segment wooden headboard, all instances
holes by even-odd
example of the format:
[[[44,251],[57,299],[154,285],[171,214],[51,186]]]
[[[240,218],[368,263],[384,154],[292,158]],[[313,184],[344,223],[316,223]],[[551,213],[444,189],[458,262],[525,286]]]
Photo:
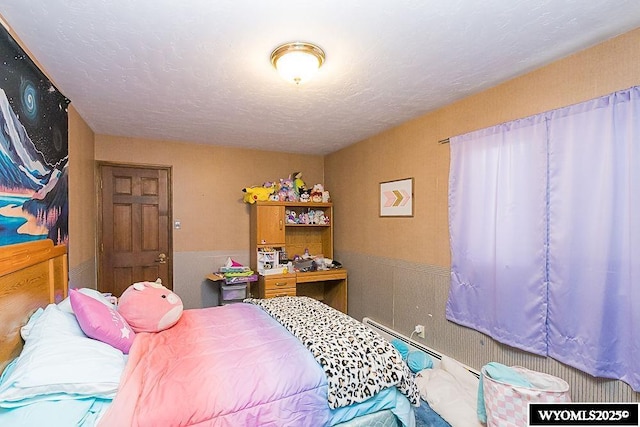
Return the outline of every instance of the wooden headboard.
[[[0,373],[12,359],[18,356],[22,348],[23,344],[20,334],[20,329],[27,321],[30,315],[40,307],[44,307],[50,303],[59,302],[67,296],[68,286],[68,270],[66,246],[54,246],[52,240],[40,240],[30,242],[5,246],[0,246]]]

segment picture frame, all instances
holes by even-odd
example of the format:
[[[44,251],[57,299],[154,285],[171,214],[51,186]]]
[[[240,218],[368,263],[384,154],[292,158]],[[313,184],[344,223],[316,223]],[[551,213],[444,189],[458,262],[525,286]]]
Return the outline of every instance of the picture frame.
[[[379,217],[414,217],[414,195],[413,191],[414,177],[401,179],[390,181],[380,182],[379,201]]]

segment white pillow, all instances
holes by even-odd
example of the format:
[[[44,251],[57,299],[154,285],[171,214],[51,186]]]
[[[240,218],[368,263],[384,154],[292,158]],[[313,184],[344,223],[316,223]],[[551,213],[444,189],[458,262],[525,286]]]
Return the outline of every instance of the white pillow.
[[[0,383],[0,407],[9,408],[31,403],[35,400],[54,400],[93,396],[112,398],[117,390],[126,359],[122,352],[102,342],[86,337],[80,328],[74,315],[62,311],[54,304],[50,304],[36,320],[31,329],[21,354],[7,369]]]
[[[37,319],[41,316],[44,311],[42,308],[38,308],[30,317],[27,323],[20,330],[22,338],[25,342],[28,338],[31,330]]]
[[[477,392],[479,379],[458,362],[448,357],[443,356],[439,369],[425,369],[416,375],[415,382],[420,392],[421,398],[427,402],[431,408],[452,426],[484,427],[477,418]]]
[[[94,289],[88,288],[78,288],[77,290],[82,293],[95,299],[101,302],[110,308],[115,308],[115,305],[110,302],[108,298],[98,291]],[[63,311],[70,313],[74,313],[71,305],[69,296],[59,303],[58,302],[58,307]]]

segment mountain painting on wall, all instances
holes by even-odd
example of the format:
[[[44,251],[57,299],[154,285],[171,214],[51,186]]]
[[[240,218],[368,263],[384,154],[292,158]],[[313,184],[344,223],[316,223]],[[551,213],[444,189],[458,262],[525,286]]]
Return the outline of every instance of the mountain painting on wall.
[[[68,135],[67,108],[69,100],[61,94],[36,66],[5,29],[0,24],[0,246],[34,240],[49,238],[57,244],[68,244]]]

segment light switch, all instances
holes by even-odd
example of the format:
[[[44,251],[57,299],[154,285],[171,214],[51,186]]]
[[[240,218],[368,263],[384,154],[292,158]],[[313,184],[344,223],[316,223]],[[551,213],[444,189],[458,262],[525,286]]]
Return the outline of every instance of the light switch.
[[[174,229],[178,230],[181,229],[181,221],[179,220],[175,220],[174,223]]]

